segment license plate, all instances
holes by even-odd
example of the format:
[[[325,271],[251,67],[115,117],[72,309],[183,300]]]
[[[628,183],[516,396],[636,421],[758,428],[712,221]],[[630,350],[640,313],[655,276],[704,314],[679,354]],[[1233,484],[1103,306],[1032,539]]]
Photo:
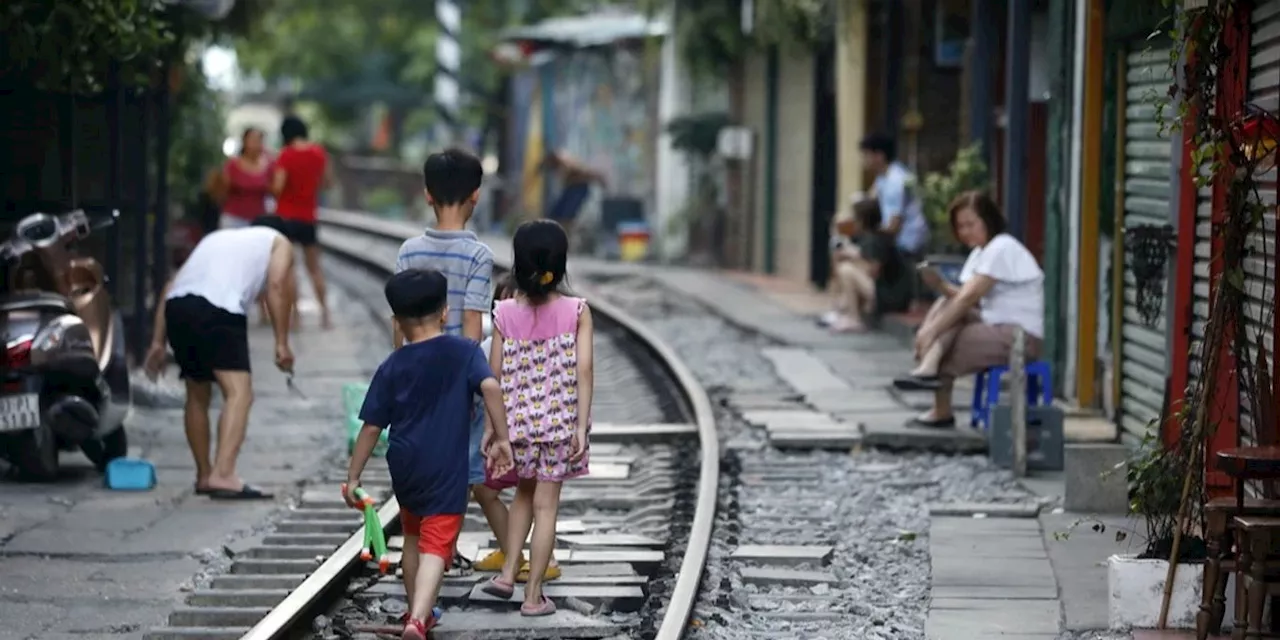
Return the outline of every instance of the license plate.
[[[0,432],[28,429],[38,427],[40,423],[39,400],[39,394],[32,393],[12,396],[0,396]]]

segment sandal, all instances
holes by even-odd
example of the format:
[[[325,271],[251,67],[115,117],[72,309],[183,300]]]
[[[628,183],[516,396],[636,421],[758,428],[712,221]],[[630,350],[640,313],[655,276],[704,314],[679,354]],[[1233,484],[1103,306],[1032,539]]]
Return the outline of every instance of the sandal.
[[[914,418],[907,422],[907,426],[912,427],[916,427],[932,429],[942,429],[955,428],[956,422],[954,415],[950,417],[935,419]]]
[[[473,562],[455,551],[453,556],[451,569],[459,569],[466,572],[470,572],[474,570],[474,566]]]
[[[273,499],[273,495],[269,493],[262,491],[246,483],[240,490],[210,489],[207,495],[212,499],[217,500],[268,500]]]
[[[437,625],[437,619],[433,616],[424,621],[415,619],[408,620],[401,635],[401,640],[426,640],[429,631]]]
[[[515,588],[513,584],[503,581],[500,576],[495,576],[485,583],[481,588],[483,592],[494,597],[506,600],[511,598],[514,594]]]
[[[531,607],[526,603],[521,606],[521,615],[525,617],[540,617],[552,615],[556,612],[556,606],[552,601],[544,595],[540,604]]]
[[[894,379],[893,384],[897,389],[905,391],[930,391],[938,389],[941,385],[941,381],[938,375],[927,376],[908,375]]]
[[[443,615],[443,611],[439,606],[433,607],[432,612],[433,619],[439,621]],[[410,617],[410,613],[406,611],[396,620],[403,625],[408,624]]]

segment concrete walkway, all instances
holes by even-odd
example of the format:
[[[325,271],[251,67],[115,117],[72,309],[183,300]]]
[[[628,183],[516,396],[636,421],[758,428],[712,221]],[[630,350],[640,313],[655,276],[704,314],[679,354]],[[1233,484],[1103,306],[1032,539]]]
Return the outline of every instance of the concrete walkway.
[[[975,640],[995,637],[1022,640],[1056,639],[1063,632],[1107,628],[1107,556],[1130,551],[1131,542],[1116,543],[1115,529],[1141,526],[1122,517],[1103,519],[1108,528],[1100,534],[1092,530],[1087,515],[1062,513],[1063,477],[1057,474],[1034,474],[1023,483],[1030,493],[1018,502],[980,505],[936,505],[931,515],[930,552],[933,574],[932,599],[926,631],[931,640]],[[751,275],[669,268],[645,269],[643,276],[698,301],[733,324],[772,339],[780,346],[764,350],[781,377],[814,408],[809,416],[756,411],[746,417],[783,437],[774,446],[816,446],[834,448],[852,443],[959,452],[985,452],[985,437],[967,428],[967,406],[972,382],[959,380],[955,394],[959,430],[942,432],[904,427],[903,422],[927,408],[929,397],[892,391],[891,379],[910,368],[912,359],[906,339],[911,333],[910,318],[894,318],[895,330],[855,336],[834,335],[818,326],[812,318],[827,308],[827,298],[817,291]],[[1110,429],[1094,420],[1067,420],[1068,441],[1088,441],[1109,438]],[[639,275],[636,268],[579,261],[583,275],[605,273]],[[848,442],[833,436],[838,433],[850,434]]]
[[[239,471],[247,481],[276,494],[276,501],[220,502],[193,495],[194,467],[183,433],[180,390],[174,407],[135,407],[127,426],[132,455],[150,460],[157,466],[158,485],[149,492],[130,493],[106,491],[99,475],[81,454],[64,454],[65,477],[50,486],[0,482],[0,620],[5,621],[0,637],[35,639],[140,637],[145,629],[162,624],[200,578],[229,566],[228,554],[286,508],[299,483],[342,455],[344,439],[340,398],[343,383],[365,380],[375,364],[366,358],[386,351],[364,347],[384,333],[370,332],[370,314],[333,288],[329,289],[336,327],[331,332],[319,332],[314,302],[303,301],[304,326],[290,341],[297,360],[296,384],[307,397],[292,393],[273,364],[273,342],[269,329],[256,326],[256,313],[251,320],[251,349],[256,399],[247,438],[239,459]],[[165,383],[177,386],[176,370],[171,366]],[[304,276],[301,290],[309,292]]]

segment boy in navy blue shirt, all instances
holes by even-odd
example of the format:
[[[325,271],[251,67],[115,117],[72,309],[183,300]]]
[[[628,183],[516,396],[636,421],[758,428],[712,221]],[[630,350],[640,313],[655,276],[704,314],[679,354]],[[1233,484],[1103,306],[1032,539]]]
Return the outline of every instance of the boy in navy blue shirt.
[[[413,574],[417,579],[405,585],[410,603],[409,619],[402,634],[402,640],[424,640],[427,632],[437,623],[432,611],[445,570],[451,560],[467,507],[469,482],[469,431],[474,394],[481,394],[495,434],[486,454],[492,474],[501,475],[511,468],[512,458],[501,389],[483,355],[472,340],[444,334],[448,291],[447,278],[436,270],[405,270],[389,278],[384,291],[405,342],[381,364],[374,376],[359,415],[364,424],[356,443],[348,471],[346,500],[354,506],[353,491],[384,427],[391,427],[386,458],[392,479],[393,490],[399,502],[404,540],[403,568],[406,579]]]

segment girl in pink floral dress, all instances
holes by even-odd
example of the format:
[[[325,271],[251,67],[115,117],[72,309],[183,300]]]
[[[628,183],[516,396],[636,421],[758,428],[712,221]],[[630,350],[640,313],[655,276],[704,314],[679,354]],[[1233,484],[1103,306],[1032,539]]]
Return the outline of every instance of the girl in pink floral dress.
[[[556,521],[562,481],[587,474],[591,402],[593,391],[593,326],[590,312],[584,300],[559,293],[565,274],[569,241],[562,227],[553,221],[541,220],[522,224],[513,237],[513,277],[517,290],[516,298],[499,302],[495,310],[490,365],[501,382],[516,472],[520,480],[509,513],[508,543],[502,572],[484,585],[484,592],[504,599],[512,597],[523,545],[532,527],[530,566],[521,613],[527,616],[544,616],[555,612],[555,604],[543,596],[542,583],[556,540]]]

